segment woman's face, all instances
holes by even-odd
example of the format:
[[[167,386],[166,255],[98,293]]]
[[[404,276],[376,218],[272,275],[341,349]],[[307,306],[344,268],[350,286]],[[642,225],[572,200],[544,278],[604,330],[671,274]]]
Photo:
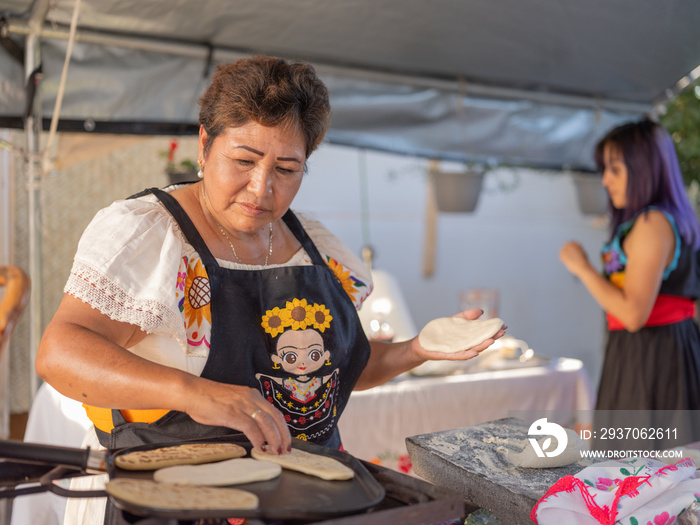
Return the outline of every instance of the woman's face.
[[[628,174],[626,165],[620,148],[611,144],[605,144],[603,153],[604,167],[602,182],[610,197],[613,206],[617,209],[623,209],[627,203],[626,195]]]
[[[239,127],[228,128],[214,140],[208,153],[204,158],[204,145],[208,137],[206,131],[200,126],[199,147],[204,182],[211,209],[219,223],[229,231],[253,232],[280,218],[290,206],[300,186],[304,171],[306,144],[301,132],[275,127],[267,127],[251,122]]]

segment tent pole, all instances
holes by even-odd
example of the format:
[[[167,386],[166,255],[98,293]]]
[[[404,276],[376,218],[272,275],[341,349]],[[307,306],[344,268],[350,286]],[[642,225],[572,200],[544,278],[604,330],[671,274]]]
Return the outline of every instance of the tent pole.
[[[31,291],[29,309],[29,321],[30,325],[29,344],[30,372],[29,370],[30,402],[32,402],[39,386],[34,364],[42,331],[42,235],[41,180],[42,171],[40,151],[40,138],[42,121],[40,89],[41,65],[41,32],[49,5],[49,0],[37,0],[33,5],[28,24],[30,29],[25,41],[25,85],[26,93],[33,93],[32,99],[27,101],[28,106],[24,126],[26,145],[25,168],[28,194],[29,272],[31,283]]]

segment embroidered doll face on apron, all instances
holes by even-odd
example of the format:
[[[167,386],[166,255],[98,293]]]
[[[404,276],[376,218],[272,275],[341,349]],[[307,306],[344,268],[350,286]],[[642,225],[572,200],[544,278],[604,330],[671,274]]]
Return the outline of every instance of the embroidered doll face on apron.
[[[261,374],[256,375],[266,398],[282,412],[297,438],[308,439],[310,433],[325,432],[335,418],[337,411],[334,400],[338,397],[339,368],[332,368],[331,353],[325,346],[322,334],[330,325],[333,319],[325,305],[308,304],[306,299],[295,299],[284,308],[275,308],[266,312],[262,319],[262,326],[275,342],[271,356],[272,368],[280,371],[281,375],[277,376]]]

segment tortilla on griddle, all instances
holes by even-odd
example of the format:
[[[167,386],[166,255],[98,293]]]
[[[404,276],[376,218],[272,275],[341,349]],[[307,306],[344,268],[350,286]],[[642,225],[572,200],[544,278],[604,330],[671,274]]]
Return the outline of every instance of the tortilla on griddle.
[[[115,455],[114,463],[119,468],[127,470],[154,470],[170,466],[187,464],[192,465],[219,461],[234,458],[239,458],[246,455],[246,449],[239,445],[231,443],[186,443],[182,444],[162,447],[145,450],[141,450]]]
[[[192,486],[185,486],[161,483],[152,480],[123,478],[116,478],[106,483],[106,490],[108,494],[123,502],[151,509],[172,510],[201,510],[256,509],[260,505],[258,496],[250,492],[232,488],[227,488]]]
[[[181,465],[168,467],[156,470],[153,479],[158,482],[182,485],[216,486],[233,485],[273,479],[279,476],[282,470],[280,465],[267,461],[261,461],[251,458],[236,458],[223,461],[198,465]]]
[[[294,448],[287,454],[276,455],[264,452],[257,449],[252,449],[251,456],[256,459],[274,462],[280,465],[283,469],[294,470],[306,474],[318,477],[325,480],[346,480],[354,477],[354,471],[336,459],[329,457],[311,453]]]

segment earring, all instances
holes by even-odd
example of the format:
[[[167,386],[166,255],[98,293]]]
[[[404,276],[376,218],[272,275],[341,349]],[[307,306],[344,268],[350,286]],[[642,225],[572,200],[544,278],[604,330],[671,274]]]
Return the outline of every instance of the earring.
[[[201,161],[198,161],[198,168],[197,175],[199,179],[203,178],[203,167]]]

